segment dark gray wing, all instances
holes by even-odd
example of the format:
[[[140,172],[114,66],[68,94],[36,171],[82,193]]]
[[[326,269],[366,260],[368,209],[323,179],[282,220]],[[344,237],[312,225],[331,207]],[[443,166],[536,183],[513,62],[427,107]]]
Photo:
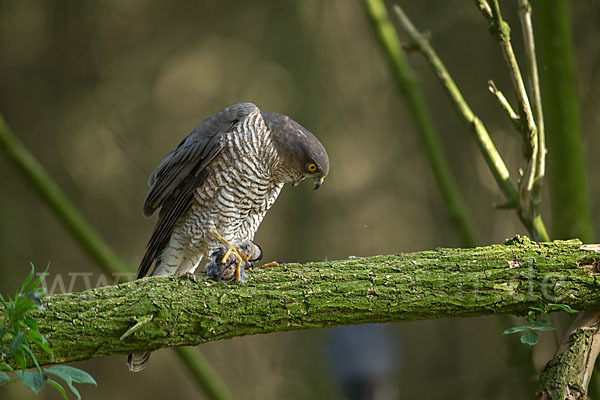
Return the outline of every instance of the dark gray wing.
[[[148,181],[150,188],[143,205],[143,215],[149,218],[158,208],[162,209],[138,271],[138,278],[142,277],[147,275],[154,261],[167,242],[177,220],[188,210],[194,197],[195,189],[201,185],[207,176],[206,167],[223,148],[220,138],[223,134],[230,131],[238,123],[243,120],[251,113],[259,109],[252,103],[240,103],[227,108],[208,118],[183,139],[181,143],[165,157],[151,175]]]

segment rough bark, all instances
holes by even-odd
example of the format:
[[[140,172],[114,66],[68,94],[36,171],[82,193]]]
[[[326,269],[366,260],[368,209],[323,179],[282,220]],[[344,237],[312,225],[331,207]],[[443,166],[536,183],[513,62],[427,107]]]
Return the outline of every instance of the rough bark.
[[[151,277],[115,286],[109,286],[76,293],[55,295],[46,298],[44,310],[36,312],[42,334],[47,337],[55,354],[54,361],[37,352],[41,364],[66,362],[113,354],[122,354],[179,345],[196,345],[204,342],[244,335],[375,322],[390,322],[500,314],[525,314],[531,307],[551,303],[567,304],[578,310],[600,307],[600,284],[597,273],[600,254],[583,248],[579,241],[560,241],[536,244],[525,238],[515,238],[502,245],[462,249],[449,249],[325,262],[287,265],[251,272],[248,282],[226,284],[209,281],[204,277]]]
[[[593,310],[580,313],[578,317],[565,335],[553,359],[549,361],[540,377],[540,388],[537,394],[539,399],[545,400],[550,399],[587,399],[588,386],[600,348],[600,311]]]

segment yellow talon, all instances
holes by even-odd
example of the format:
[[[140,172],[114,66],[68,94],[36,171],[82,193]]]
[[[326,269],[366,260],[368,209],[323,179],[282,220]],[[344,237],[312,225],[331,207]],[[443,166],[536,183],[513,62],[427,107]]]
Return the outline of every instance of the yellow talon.
[[[241,281],[241,266],[244,261],[248,262],[248,259],[246,255],[236,247],[231,244],[216,231],[217,230],[212,229],[211,232],[215,238],[222,242],[228,248],[221,262],[224,265],[228,258],[232,253],[236,257],[237,261],[236,272],[236,281]]]

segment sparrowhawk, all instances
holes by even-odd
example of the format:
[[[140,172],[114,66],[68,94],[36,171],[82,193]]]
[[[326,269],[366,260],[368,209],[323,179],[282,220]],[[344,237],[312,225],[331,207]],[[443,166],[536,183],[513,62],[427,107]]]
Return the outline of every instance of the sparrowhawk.
[[[252,242],[256,231],[264,217],[275,201],[285,183],[297,184],[306,177],[314,179],[316,189],[320,187],[329,171],[328,155],[319,140],[297,122],[282,114],[261,112],[253,103],[240,103],[227,108],[208,118],[183,139],[181,143],[166,156],[150,176],[149,183],[150,188],[143,205],[143,215],[149,217],[160,207],[159,217],[138,270],[138,278],[153,275],[167,275],[193,273],[203,258],[207,258],[206,271],[210,278],[223,281],[244,279],[246,266],[261,257],[261,249]],[[150,353],[129,354],[128,364],[130,371],[141,371],[146,365]]]

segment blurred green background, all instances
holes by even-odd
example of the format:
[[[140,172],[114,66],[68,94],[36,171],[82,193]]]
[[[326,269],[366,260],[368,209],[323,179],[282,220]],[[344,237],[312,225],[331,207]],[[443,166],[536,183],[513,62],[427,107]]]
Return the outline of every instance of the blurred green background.
[[[140,215],[148,176],[165,154],[206,117],[231,104],[250,100],[266,111],[286,113],[314,133],[328,149],[332,171],[321,189],[314,193],[309,182],[285,189],[256,234],[267,260],[306,261],[403,252],[462,245],[447,216],[410,120],[371,30],[361,2],[348,0],[256,1],[82,1],[4,0],[0,2],[0,113],[117,253],[133,264],[138,264],[154,224]],[[526,396],[524,380],[510,358],[506,342],[519,339],[499,335],[506,326],[495,318],[442,320],[388,325],[398,351],[396,380],[403,398],[517,398]],[[206,344],[199,347],[237,399],[273,399],[338,398],[343,396],[328,364],[329,330],[313,330],[246,337]],[[434,45],[477,115],[485,122],[514,178],[522,164],[520,138],[486,88],[489,78],[508,94],[511,86],[498,46],[488,33],[487,24],[470,1],[404,1],[405,10],[421,30],[430,30]],[[27,274],[30,260],[40,269],[50,263],[50,279],[61,273],[68,288],[68,273],[94,272],[89,282],[96,286],[100,273],[2,154],[0,164],[0,293],[13,293]],[[505,238],[526,233],[513,212],[493,209],[503,198],[469,134],[455,115],[440,86],[417,53],[410,60],[418,70],[454,173],[475,219],[482,244],[502,242]],[[600,2],[572,2],[577,71],[584,130],[584,148],[596,238],[600,224],[600,134]],[[148,368],[141,374],[128,373],[123,355],[76,363],[95,377],[100,387],[80,387],[85,399],[199,398],[198,390],[170,351],[156,351]],[[532,354],[539,370],[552,355],[557,339],[551,333],[544,335]],[[35,398],[22,385],[0,387],[0,399]],[[515,33],[519,32],[515,2],[506,2],[502,8]],[[46,388],[37,398],[58,399],[58,393]],[[84,280],[79,276],[71,290],[84,290]],[[542,213],[551,227],[547,196]],[[517,33],[513,42],[519,56],[522,45]]]

